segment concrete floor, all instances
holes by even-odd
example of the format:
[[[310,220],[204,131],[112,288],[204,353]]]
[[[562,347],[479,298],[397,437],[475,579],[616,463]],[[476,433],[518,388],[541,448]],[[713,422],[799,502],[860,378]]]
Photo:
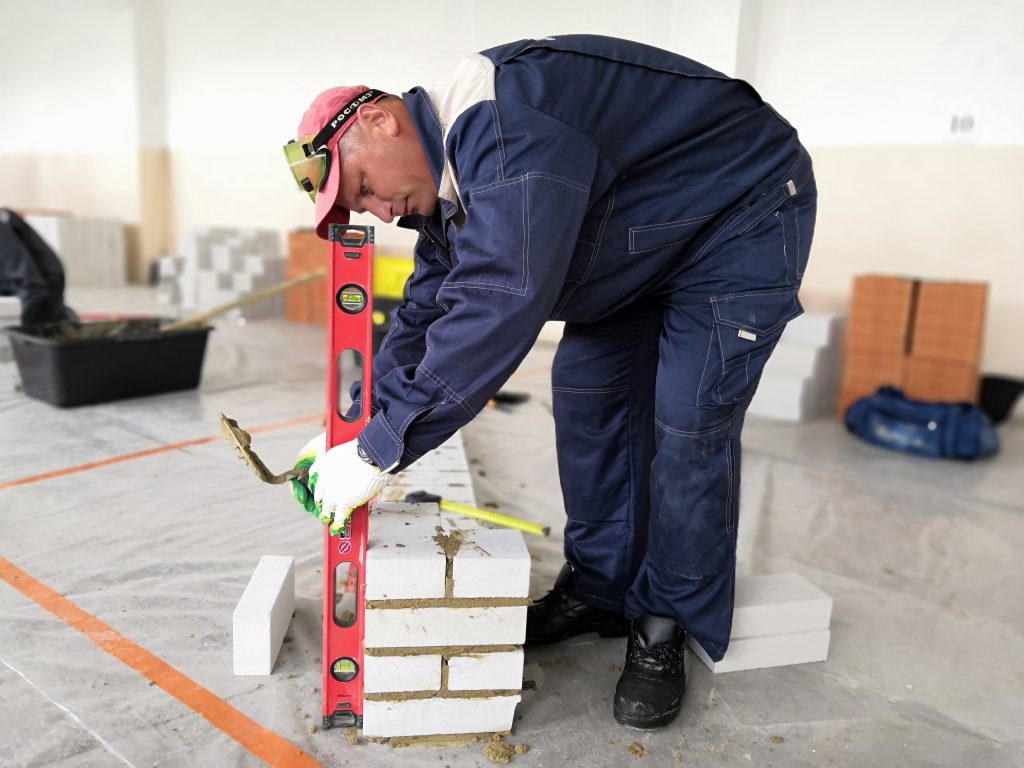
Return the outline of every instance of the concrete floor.
[[[512,763],[525,766],[1024,766],[1024,606],[1018,590],[1024,535],[1024,419],[1000,427],[1003,453],[979,465],[916,460],[856,442],[831,420],[797,425],[747,419],[741,527],[742,570],[755,573],[798,571],[835,598],[828,662],[715,676],[687,652],[688,686],[680,719],[655,734],[622,729],[611,718],[610,704],[625,641],[581,639],[527,653],[525,677],[536,685],[524,692],[511,742],[529,745]],[[224,322],[211,337],[202,386],[196,391],[63,411],[10,392],[0,370],[0,555],[327,766],[485,766],[480,745],[434,748],[349,743],[340,731],[307,732],[319,720],[320,526],[292,506],[286,491],[259,485],[219,439],[24,485],[1,487],[19,478],[216,434],[221,410],[251,427],[315,415],[322,400],[322,333],[307,327],[267,320],[242,327]],[[12,587],[0,585],[0,766],[63,768],[90,766],[246,766],[262,764],[233,739]],[[527,538],[534,561],[532,592],[543,595],[560,566],[561,505],[556,474],[548,386],[552,347],[539,344],[506,388],[530,393],[533,399],[510,412],[489,408],[462,432],[479,504],[553,526],[551,539]],[[295,555],[297,608],[287,643],[270,678],[236,677],[231,672],[231,611],[262,554]],[[316,427],[316,419],[258,434],[255,445],[270,467],[284,467]],[[77,291],[69,302],[81,311],[149,309],[148,293]],[[643,758],[629,753],[634,741],[648,750]]]

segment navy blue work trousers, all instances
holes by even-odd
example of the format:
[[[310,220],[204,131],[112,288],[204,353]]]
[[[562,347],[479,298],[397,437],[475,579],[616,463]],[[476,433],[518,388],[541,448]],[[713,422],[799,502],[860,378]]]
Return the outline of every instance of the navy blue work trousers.
[[[792,174],[683,252],[680,269],[655,290],[596,323],[567,322],[553,367],[553,398],[560,480],[566,509],[565,557],[575,570],[575,592],[585,602],[635,618],[644,613],[672,616],[699,642],[713,660],[720,660],[728,645],[732,619],[741,463],[740,438],[746,411],[767,360],[789,320],[803,312],[796,295],[807,264],[815,220],[816,188],[807,155]]]

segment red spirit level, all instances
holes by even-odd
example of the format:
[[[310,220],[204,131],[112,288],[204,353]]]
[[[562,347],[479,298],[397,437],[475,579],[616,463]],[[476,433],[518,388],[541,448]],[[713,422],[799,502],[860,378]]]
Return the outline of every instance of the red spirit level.
[[[372,298],[373,228],[368,226],[330,225],[330,308],[328,330],[327,422],[326,435],[328,448],[354,440],[369,420],[372,385]],[[364,611],[362,601],[368,528],[368,507],[364,504],[353,512],[349,525],[339,535],[331,536],[328,526],[324,528],[323,598],[322,701],[323,727],[362,727],[363,699],[363,657]],[[362,379],[362,406],[349,409],[344,405],[354,376]]]

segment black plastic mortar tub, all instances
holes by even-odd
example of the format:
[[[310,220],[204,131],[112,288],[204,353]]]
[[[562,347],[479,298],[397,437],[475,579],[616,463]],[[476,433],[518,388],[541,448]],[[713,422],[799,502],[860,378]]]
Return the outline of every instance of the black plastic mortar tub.
[[[160,332],[161,319],[152,319],[73,324],[66,323],[6,328],[26,395],[60,407],[78,406],[198,387],[210,326],[165,333]]]

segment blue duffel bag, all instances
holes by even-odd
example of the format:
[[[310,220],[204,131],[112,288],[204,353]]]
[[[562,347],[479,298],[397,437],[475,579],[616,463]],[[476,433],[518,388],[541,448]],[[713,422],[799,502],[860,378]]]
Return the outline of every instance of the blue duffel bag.
[[[906,398],[901,390],[891,387],[882,387],[876,394],[859,400],[850,405],[845,414],[845,423],[848,430],[869,442],[883,447],[932,458],[954,458],[973,460],[995,454],[999,449],[998,439],[992,424],[986,414],[972,404],[916,401]]]

